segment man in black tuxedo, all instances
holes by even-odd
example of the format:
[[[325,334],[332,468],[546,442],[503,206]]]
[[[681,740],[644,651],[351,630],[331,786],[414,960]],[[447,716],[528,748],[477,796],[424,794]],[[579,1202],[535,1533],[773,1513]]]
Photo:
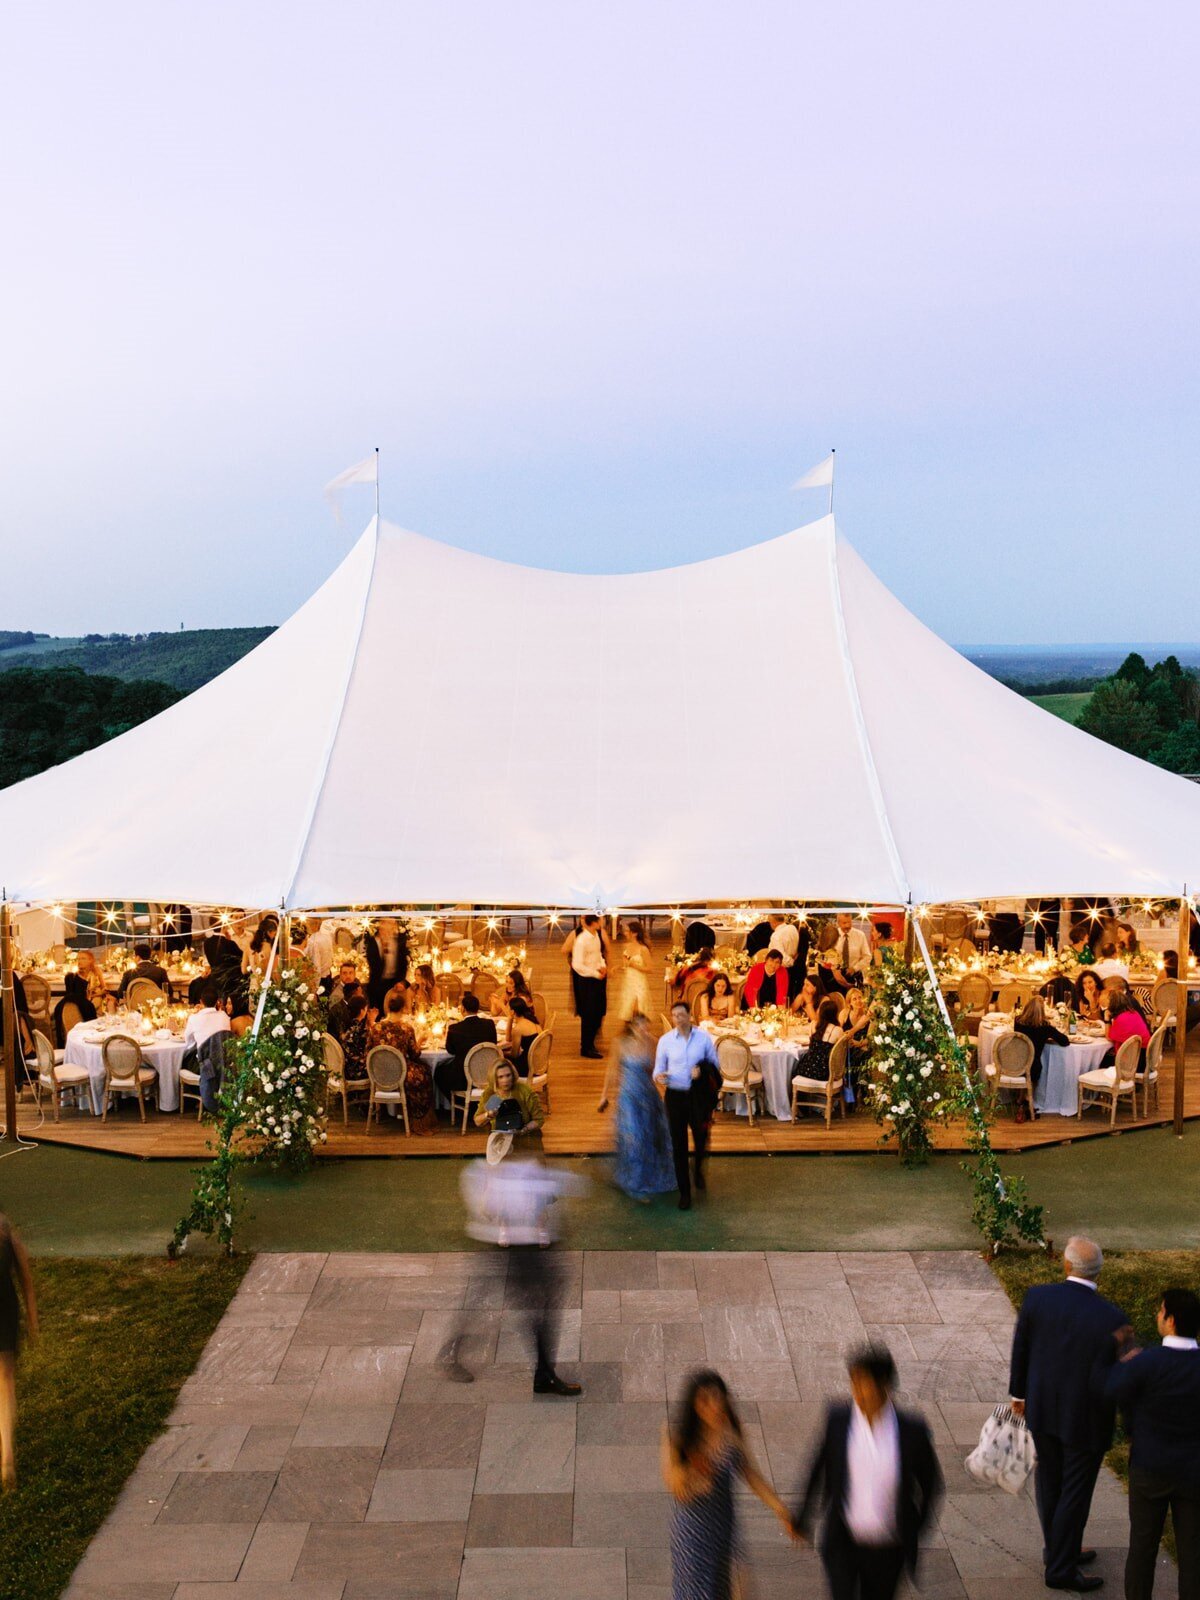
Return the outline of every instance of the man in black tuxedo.
[[[1177,1548],[1179,1600],[1196,1600],[1200,1595],[1200,1351],[1196,1345],[1200,1324],[1200,1299],[1188,1289],[1167,1289],[1156,1317],[1162,1345],[1141,1351],[1131,1347],[1107,1375],[1106,1397],[1120,1406],[1132,1437],[1129,1480],[1130,1543],[1125,1571],[1125,1600],[1151,1600],[1157,1556],[1168,1508],[1171,1514]]]
[[[465,1067],[466,1056],[473,1047],[482,1042],[497,1043],[496,1021],[479,1014],[479,999],[468,990],[462,997],[463,1017],[449,1026],[446,1033],[445,1046],[450,1058],[439,1063],[434,1070],[434,1080],[439,1093],[449,1101],[452,1092],[462,1093],[467,1087]]]
[[[822,1499],[827,1507],[820,1549],[833,1600],[892,1600],[904,1569],[916,1574],[921,1533],[931,1516],[942,1489],[942,1478],[928,1425],[917,1415],[896,1410],[892,1402],[897,1370],[888,1350],[878,1347],[861,1350],[848,1359],[852,1401],[831,1404],[827,1413],[824,1433],[792,1523],[798,1536],[808,1541],[815,1504]]]
[[[1113,1436],[1114,1406],[1104,1395],[1105,1380],[1118,1352],[1114,1334],[1128,1323],[1123,1311],[1097,1294],[1096,1283],[1104,1261],[1099,1246],[1085,1237],[1071,1237],[1064,1250],[1065,1282],[1032,1287],[1025,1295],[1014,1332],[1010,1376],[1013,1412],[1026,1418],[1037,1451],[1036,1494],[1042,1533],[1046,1586],[1085,1593],[1101,1587],[1103,1579],[1080,1571],[1096,1554],[1081,1547],[1098,1472]]]
[[[407,980],[409,961],[408,936],[402,931],[396,918],[385,917],[380,919],[376,931],[367,933],[364,938],[364,951],[368,966],[367,996],[371,1007],[382,1010],[386,993],[397,980]]]

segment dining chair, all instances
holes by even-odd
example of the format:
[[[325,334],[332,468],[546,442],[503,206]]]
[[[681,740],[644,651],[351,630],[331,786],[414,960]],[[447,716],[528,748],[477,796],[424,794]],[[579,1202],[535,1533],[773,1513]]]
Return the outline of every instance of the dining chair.
[[[539,991],[534,991],[532,997],[532,1008],[539,1027],[545,1029],[548,1012],[547,1002],[544,994]]]
[[[406,1058],[392,1046],[380,1043],[367,1053],[366,1068],[370,1086],[366,1131],[371,1132],[372,1118],[378,1125],[379,1107],[383,1105],[396,1105],[400,1107],[406,1136],[411,1134],[405,1089],[407,1066]]]
[[[1114,1066],[1092,1070],[1079,1077],[1079,1106],[1077,1116],[1081,1119],[1086,1105],[1108,1103],[1110,1110],[1110,1126],[1115,1126],[1118,1105],[1123,1098],[1129,1099],[1133,1119],[1137,1120],[1137,1070],[1142,1046],[1140,1038],[1132,1035],[1117,1048]]]
[[[1144,1057],[1138,1071],[1135,1075],[1136,1082],[1141,1085],[1143,1094],[1142,1109],[1143,1119],[1149,1115],[1149,1091],[1153,1089],[1156,1112],[1159,1107],[1159,1079],[1167,1032],[1167,1027],[1164,1022],[1155,1030],[1147,1044]]]
[[[90,1110],[90,1104],[85,1105],[84,1099],[90,1092],[90,1074],[85,1067],[65,1064],[61,1058],[61,1053],[54,1050],[50,1040],[39,1031],[35,1031],[33,1037],[36,1059],[36,1071],[35,1086],[37,1103],[40,1111],[42,1089],[48,1088],[51,1094],[54,1122],[59,1122],[61,1100],[64,1092],[74,1093],[77,1108],[83,1111]]]
[[[1016,1105],[1026,1100],[1030,1119],[1035,1120],[1034,1089],[1031,1075],[1035,1052],[1033,1040],[1027,1035],[1013,1032],[1001,1034],[994,1042],[992,1062],[983,1069],[991,1090],[993,1108],[1002,1089],[1016,1091]]]
[[[369,1093],[370,1083],[367,1077],[351,1079],[347,1078],[344,1052],[339,1041],[327,1032],[322,1035],[321,1043],[326,1075],[326,1104],[330,1093],[338,1095],[342,1100],[344,1126],[348,1124],[348,1107],[351,1096],[360,1097]]]
[[[834,1103],[838,1105],[841,1116],[845,1117],[844,1085],[849,1051],[849,1039],[844,1036],[833,1044],[829,1059],[829,1076],[827,1080],[810,1078],[799,1072],[791,1078],[792,1091],[791,1118],[793,1122],[798,1120],[798,1111],[801,1105],[824,1112],[826,1130],[831,1129]],[[798,1065],[803,1068],[803,1057]]]
[[[765,1114],[764,1083],[762,1074],[753,1068],[753,1053],[747,1041],[739,1036],[731,1034],[718,1034],[715,1040],[717,1059],[722,1084],[718,1092],[718,1109],[728,1095],[744,1097],[747,1103],[748,1121],[752,1128],[755,1124],[754,1113],[756,1103],[762,1103]]]
[[[145,1123],[145,1098],[157,1081],[157,1071],[145,1063],[140,1046],[136,1040],[124,1034],[113,1034],[105,1039],[102,1046],[102,1059],[105,1071],[102,1113],[102,1123],[106,1121],[110,1102],[114,1096],[133,1094],[137,1097],[141,1122]]]
[[[531,1041],[527,1054],[527,1080],[530,1088],[539,1094],[548,1114],[550,1107],[549,1073],[553,1044],[553,1032],[544,1029]]]
[[[483,1040],[469,1050],[464,1061],[464,1066],[467,1082],[465,1090],[454,1090],[451,1096],[451,1119],[456,1115],[457,1103],[461,1101],[463,1117],[461,1131],[465,1136],[471,1105],[483,1099],[490,1076],[495,1068],[507,1061],[497,1044]]]
[[[125,995],[125,1003],[128,1009],[136,1010],[145,1005],[167,998],[164,991],[151,980],[144,978],[135,978],[128,984]]]
[[[28,973],[22,980],[29,1018],[34,1021],[49,1019],[52,1013],[50,984],[36,973]]]

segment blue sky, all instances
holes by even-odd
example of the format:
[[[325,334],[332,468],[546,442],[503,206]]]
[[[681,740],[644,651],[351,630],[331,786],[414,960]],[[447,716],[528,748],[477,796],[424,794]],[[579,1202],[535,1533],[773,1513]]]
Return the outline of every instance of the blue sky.
[[[768,4],[358,3],[67,4],[10,14],[1,105],[5,382],[0,391],[0,527],[7,567],[0,624],[65,632],[278,621],[319,584],[368,515],[369,495],[349,496],[340,531],[320,496],[326,478],[380,445],[385,515],[436,537],[517,560],[594,570],[657,566],[742,546],[811,519],[823,499],[786,486],[836,444],[842,528],[905,603],[946,637],[964,644],[1195,638],[1200,141],[1194,81],[1200,26],[1194,6],[1066,3]]]

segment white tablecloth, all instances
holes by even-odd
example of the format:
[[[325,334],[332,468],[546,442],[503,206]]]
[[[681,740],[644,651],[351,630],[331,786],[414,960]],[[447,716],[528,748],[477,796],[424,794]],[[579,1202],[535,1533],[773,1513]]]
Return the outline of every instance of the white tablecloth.
[[[791,1042],[752,1043],[748,1040],[753,1060],[753,1070],[762,1074],[766,1102],[769,1113],[778,1120],[787,1122],[791,1121],[791,1077],[796,1074],[798,1060],[806,1053],[807,1045],[802,1039]],[[744,1098],[739,1096],[736,1102],[737,1114],[749,1114]],[[722,1030],[704,1023],[705,1030],[715,1035]]]
[[[66,1064],[84,1067],[89,1072],[92,1109],[97,1117],[102,1113],[105,1077],[101,1043],[93,1023],[81,1023],[71,1030],[66,1039],[64,1058]],[[138,1038],[146,1065],[156,1068],[158,1075],[158,1107],[164,1111],[177,1111],[179,1107],[179,1068],[185,1049],[182,1039],[143,1041]]]
[[[1110,1047],[1106,1038],[1077,1037],[1066,1047],[1048,1043],[1042,1051],[1042,1070],[1034,1095],[1035,1108],[1039,1114],[1074,1116],[1078,1110],[1078,1080],[1081,1075],[1098,1067]],[[982,1019],[977,1044],[980,1070],[992,1064],[995,1041],[1000,1034],[1012,1031],[1010,1018],[992,1013]]]

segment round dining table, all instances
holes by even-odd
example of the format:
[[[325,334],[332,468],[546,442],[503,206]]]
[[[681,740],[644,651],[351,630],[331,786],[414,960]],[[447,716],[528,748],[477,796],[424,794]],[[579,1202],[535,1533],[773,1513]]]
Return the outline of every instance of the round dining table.
[[[103,1110],[105,1075],[102,1050],[104,1039],[117,1035],[136,1038],[146,1065],[157,1071],[157,1106],[162,1111],[171,1112],[179,1110],[179,1068],[186,1048],[182,1036],[172,1034],[162,1037],[160,1033],[147,1036],[135,1025],[102,1029],[94,1021],[77,1024],[65,1037],[64,1063],[88,1070],[90,1095],[93,1113],[99,1117]]]
[[[1038,1114],[1076,1116],[1079,1105],[1078,1081],[1081,1075],[1099,1067],[1110,1046],[1106,1036],[1078,1033],[1066,1047],[1048,1042],[1042,1050],[1042,1070],[1034,1091],[1035,1110]],[[977,1044],[980,1071],[992,1064],[996,1039],[1013,1031],[1012,1016],[996,1012],[985,1015],[981,1020]]]
[[[762,1075],[766,1105],[771,1117],[784,1122],[791,1122],[791,1079],[796,1073],[798,1063],[807,1051],[808,1041],[804,1034],[788,1040],[764,1038],[759,1030],[751,1026],[740,1030],[724,1029],[718,1024],[702,1023],[702,1027],[715,1038],[723,1032],[729,1032],[745,1039],[751,1050],[753,1069]],[[749,1114],[745,1098],[738,1095],[736,1104],[737,1114]]]

